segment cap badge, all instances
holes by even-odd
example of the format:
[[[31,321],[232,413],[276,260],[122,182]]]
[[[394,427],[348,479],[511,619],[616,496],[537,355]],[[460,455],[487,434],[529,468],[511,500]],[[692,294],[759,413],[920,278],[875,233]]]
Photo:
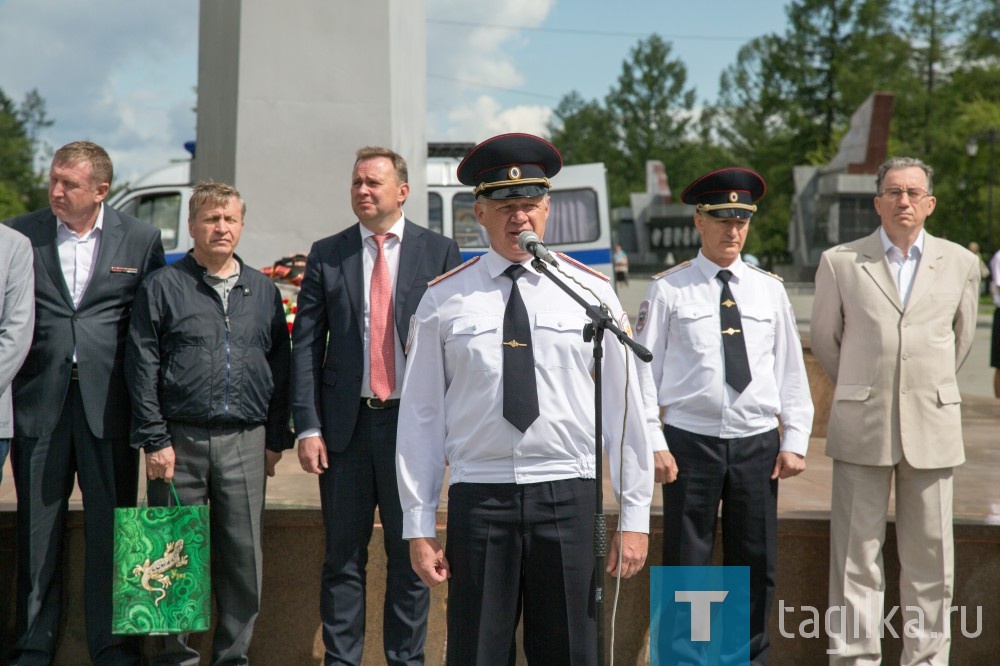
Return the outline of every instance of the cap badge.
[[[734,203],[738,202],[739,198],[739,196],[737,192],[733,191],[729,193],[728,197],[730,202]]]
[[[514,166],[509,169],[508,174],[508,178],[511,180],[517,180],[521,178],[521,171],[518,167]]]

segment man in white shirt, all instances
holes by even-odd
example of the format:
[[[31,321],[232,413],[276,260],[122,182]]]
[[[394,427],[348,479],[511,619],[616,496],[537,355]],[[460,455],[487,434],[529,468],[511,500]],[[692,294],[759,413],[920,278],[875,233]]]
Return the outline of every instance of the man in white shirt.
[[[766,191],[764,181],[750,169],[726,168],[702,176],[683,191],[682,200],[697,207],[693,220],[703,242],[697,257],[655,277],[639,310],[636,339],[654,354],[651,370],[663,416],[665,440],[655,453],[657,480],[664,483],[664,566],[708,566],[711,560],[720,501],[722,505],[724,565],[750,567],[750,658],[753,665],[766,663],[769,648],[768,625],[775,584],[778,480],[802,473],[814,414],[794,314],[780,279],[740,259],[756,204]],[[679,661],[701,663],[704,655],[674,654]],[[746,646],[727,642],[722,650],[736,656]],[[676,642],[675,650],[686,650],[687,642]],[[779,437],[779,419],[784,431]]]
[[[457,169],[460,182],[475,187],[475,214],[490,238],[490,249],[430,284],[411,324],[397,438],[397,468],[405,538],[409,540],[412,566],[430,587],[450,579],[448,595],[448,662],[456,664],[512,664],[515,629],[523,609],[525,650],[529,663],[593,664],[596,660],[596,627],[593,602],[596,576],[592,537],[596,494],[595,484],[593,347],[581,334],[589,319],[583,309],[551,281],[530,267],[532,256],[518,247],[518,235],[529,230],[543,238],[549,209],[549,179],[561,169],[561,156],[551,144],[528,134],[506,134],[486,140],[471,151]],[[605,340],[603,411],[604,438],[621,511],[621,531],[610,540],[607,572],[627,578],[640,570],[646,558],[652,481],[652,457],[648,417],[631,353],[608,336]],[[587,300],[601,299],[619,324],[628,322],[607,278],[558,254],[559,266],[584,287]],[[450,469],[446,553],[436,538],[435,518],[446,466]]]

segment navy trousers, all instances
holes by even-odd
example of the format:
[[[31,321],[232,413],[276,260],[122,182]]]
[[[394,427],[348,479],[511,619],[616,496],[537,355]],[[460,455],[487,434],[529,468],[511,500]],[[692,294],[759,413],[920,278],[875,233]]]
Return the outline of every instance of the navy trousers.
[[[724,566],[750,566],[750,655],[752,664],[766,664],[769,650],[768,623],[775,589],[777,501],[778,482],[770,478],[780,445],[778,429],[745,438],[724,439],[692,433],[667,425],[664,432],[678,467],[678,478],[673,484],[663,484],[664,540],[663,566],[710,566],[721,501]],[[734,652],[740,646],[730,646]]]
[[[351,441],[345,451],[328,453],[329,468],[318,477],[326,536],[326,550],[323,568],[320,604],[326,664],[360,664],[364,647],[368,545],[372,534],[376,506],[383,526],[387,560],[386,591],[383,608],[383,649],[388,665],[423,664],[430,591],[412,569],[409,556],[409,543],[402,538],[402,513],[396,480],[395,448],[398,407],[374,410],[362,404]]]
[[[572,479],[530,484],[456,483],[449,489],[446,555],[451,567],[447,615],[448,637],[447,663],[451,665],[504,666],[516,663],[515,631],[523,609],[524,617],[524,651],[529,663],[550,665],[596,665],[595,568],[593,545],[593,516],[597,499],[594,479]]]

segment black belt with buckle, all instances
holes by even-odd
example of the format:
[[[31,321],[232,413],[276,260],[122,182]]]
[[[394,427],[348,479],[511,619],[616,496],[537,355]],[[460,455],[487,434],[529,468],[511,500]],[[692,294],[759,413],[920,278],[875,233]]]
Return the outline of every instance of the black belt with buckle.
[[[71,381],[78,381],[79,377],[78,366],[74,363],[71,367],[70,377]]]
[[[371,397],[369,398],[362,398],[361,403],[362,405],[374,410],[380,410],[398,407],[400,400],[398,399],[381,400],[376,397]]]

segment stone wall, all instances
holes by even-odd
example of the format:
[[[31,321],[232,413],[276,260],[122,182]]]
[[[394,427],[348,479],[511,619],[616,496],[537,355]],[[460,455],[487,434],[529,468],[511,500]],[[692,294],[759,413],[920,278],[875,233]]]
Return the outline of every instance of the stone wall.
[[[322,664],[318,599],[323,550],[323,526],[319,510],[268,509],[264,534],[264,597],[250,656],[252,664]],[[801,608],[806,605],[825,610],[830,525],[824,520],[779,520],[778,586],[772,619],[772,662],[775,666],[825,663],[827,642],[821,625],[818,637],[802,636],[800,626],[809,617]],[[978,637],[968,639],[961,634],[960,613],[952,615],[953,637],[952,664],[992,663],[1000,650],[1000,601],[994,591],[1000,587],[1000,528],[993,526],[956,525],[956,582],[955,605],[970,607],[965,626],[971,631],[976,628],[975,606],[982,606],[982,631]],[[65,574],[67,580],[63,631],[55,664],[72,665],[87,661],[82,611],[82,514],[75,510],[70,517]],[[647,568],[639,576],[623,582],[616,619],[615,663],[626,665],[648,663],[649,581]],[[0,511],[0,579],[0,653],[5,653],[13,638],[15,513]],[[384,588],[384,556],[380,529],[376,529],[370,548],[366,664],[385,663],[381,655],[381,600]],[[434,589],[427,647],[427,664],[442,664],[444,655],[446,586]],[[898,603],[898,569],[893,526],[889,524],[885,554],[887,581],[887,608]],[[654,515],[650,564],[659,564],[663,537],[660,517]],[[897,663],[901,641],[888,636],[884,641],[885,663]],[[606,579],[606,628],[610,634],[615,580]],[[208,652],[211,634],[198,634],[192,642]],[[779,600],[785,605],[784,624],[779,624]],[[901,631],[897,616],[894,623],[897,634]],[[795,638],[781,636],[781,629]]]

